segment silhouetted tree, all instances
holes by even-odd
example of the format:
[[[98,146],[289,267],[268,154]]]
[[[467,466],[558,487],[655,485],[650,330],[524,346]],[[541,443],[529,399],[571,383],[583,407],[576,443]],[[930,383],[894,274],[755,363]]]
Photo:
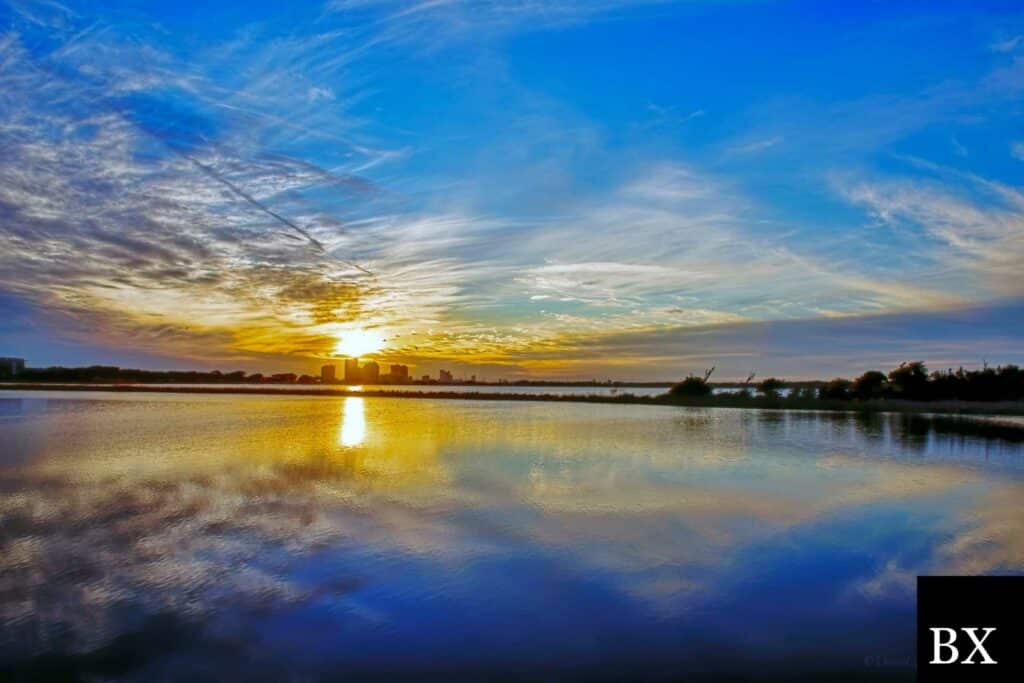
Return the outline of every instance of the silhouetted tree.
[[[955,372],[951,369],[944,372],[933,372],[929,379],[929,397],[937,399],[953,399],[975,401],[1020,400],[1024,397],[1024,372],[1014,364],[993,368],[986,366],[976,371],[966,371],[961,367]]]
[[[885,393],[887,386],[887,378],[885,374],[879,371],[866,371],[853,382],[851,389],[853,396],[861,400],[867,400],[881,398]]]
[[[892,396],[896,398],[912,400],[925,400],[929,398],[928,376],[927,369],[922,361],[903,362],[899,367],[891,371],[888,376],[889,380],[889,390]]]
[[[819,389],[819,398],[827,400],[848,400],[850,396],[851,381],[841,378],[835,378],[827,383]]]

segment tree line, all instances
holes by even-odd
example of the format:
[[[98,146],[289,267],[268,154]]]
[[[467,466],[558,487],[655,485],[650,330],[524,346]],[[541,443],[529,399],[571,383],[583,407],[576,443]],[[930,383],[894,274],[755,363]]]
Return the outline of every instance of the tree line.
[[[1011,401],[1024,400],[1024,370],[1015,365],[991,367],[986,365],[980,370],[951,369],[929,372],[923,361],[903,362],[888,373],[876,370],[867,371],[855,379],[836,378],[826,382],[809,383],[805,382],[793,383],[772,376],[754,384],[751,376],[737,393],[737,397],[753,397],[753,391],[766,398],[779,399],[788,388],[786,398],[797,400],[865,401],[887,399],[918,401],[956,400],[967,401]],[[671,387],[669,395],[696,397],[711,395],[713,388],[709,380],[713,367],[702,376],[690,375]]]
[[[283,373],[268,375],[257,373],[248,374],[242,370],[225,373],[217,370],[209,371],[156,371],[96,365],[84,367],[66,367],[26,368],[10,379],[26,382],[99,383],[186,383],[190,384],[289,383],[312,384],[318,382],[319,378],[309,375],[298,375],[294,373]]]

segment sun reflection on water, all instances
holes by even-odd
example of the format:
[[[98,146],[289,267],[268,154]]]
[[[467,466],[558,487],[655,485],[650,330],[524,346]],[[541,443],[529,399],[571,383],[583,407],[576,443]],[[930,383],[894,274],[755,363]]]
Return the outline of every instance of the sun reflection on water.
[[[338,440],[340,445],[347,447],[353,447],[362,444],[366,436],[366,424],[364,399],[360,397],[346,397],[342,406],[342,420]]]

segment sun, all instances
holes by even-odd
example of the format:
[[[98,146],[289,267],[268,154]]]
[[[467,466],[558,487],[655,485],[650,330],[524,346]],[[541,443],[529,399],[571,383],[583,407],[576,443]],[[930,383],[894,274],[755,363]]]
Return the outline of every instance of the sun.
[[[356,329],[344,332],[338,336],[338,341],[335,347],[335,353],[340,356],[355,358],[380,351],[384,346],[386,341],[380,333],[372,330]]]

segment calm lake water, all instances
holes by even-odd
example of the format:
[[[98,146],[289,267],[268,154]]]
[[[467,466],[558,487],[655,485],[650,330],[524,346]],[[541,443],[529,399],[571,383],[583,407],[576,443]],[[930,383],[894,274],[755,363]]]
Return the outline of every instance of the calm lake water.
[[[24,680],[72,677],[127,680],[448,680],[543,679],[792,678],[801,673],[810,679],[913,678],[915,575],[1024,572],[1024,433],[1018,424],[914,417],[605,405],[318,397],[6,392],[0,396],[0,668]]]
[[[345,391],[356,392],[361,391],[415,393],[475,393],[498,394],[562,395],[582,395],[613,396],[627,394],[642,396],[657,396],[668,392],[668,387],[562,386],[477,384],[473,385],[457,384],[403,385],[354,385],[332,384],[327,385],[223,383],[217,384],[168,384],[154,383],[146,385],[131,385],[142,386],[176,388],[203,388],[252,390],[257,389],[269,389],[276,392],[299,391],[303,392],[318,391]],[[733,389],[715,387],[712,393],[725,393],[737,390]],[[16,387],[16,383],[0,383],[0,386]],[[115,386],[110,384],[93,384],[90,386]]]

